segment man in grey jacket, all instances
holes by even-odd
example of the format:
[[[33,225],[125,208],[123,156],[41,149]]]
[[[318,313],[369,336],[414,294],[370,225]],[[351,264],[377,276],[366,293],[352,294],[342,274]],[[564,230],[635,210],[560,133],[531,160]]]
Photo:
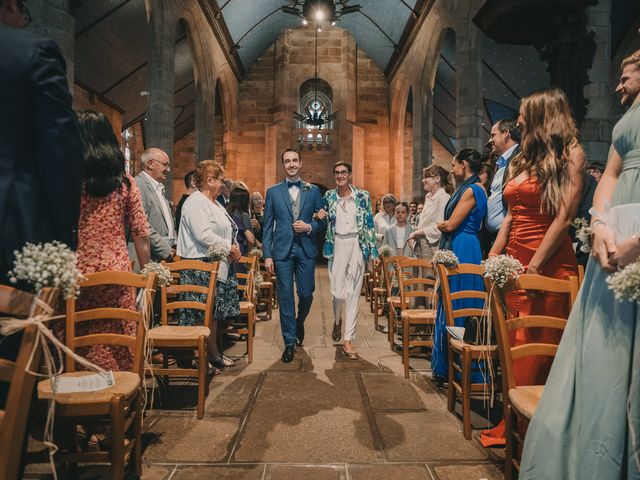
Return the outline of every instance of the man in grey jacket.
[[[163,150],[156,148],[149,148],[143,152],[141,157],[142,171],[135,178],[141,193],[144,208],[150,228],[150,234],[151,260],[156,261],[171,261],[175,252],[173,248],[175,244],[176,236],[171,208],[165,194],[164,182],[170,169],[169,157]]]

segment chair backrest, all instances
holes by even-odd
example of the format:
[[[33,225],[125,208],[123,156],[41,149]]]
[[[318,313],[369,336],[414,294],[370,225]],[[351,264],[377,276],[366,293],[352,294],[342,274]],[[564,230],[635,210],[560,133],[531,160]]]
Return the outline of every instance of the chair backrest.
[[[434,288],[436,283],[435,278],[423,276],[427,270],[433,272],[433,263],[425,259],[417,259],[406,257],[398,257],[396,265],[396,275],[398,279],[400,302],[400,309],[403,310],[409,307],[411,299],[422,298],[426,299],[426,305],[430,308],[435,309],[437,300],[432,304],[432,299],[437,298],[434,294]],[[421,273],[414,275],[414,269],[421,269]]]
[[[584,282],[585,269],[583,265],[578,265],[578,279],[579,287],[582,286],[583,280]]]
[[[79,348],[100,345],[126,346],[133,349],[133,366],[132,371],[142,375],[144,355],[143,348],[147,326],[145,324],[145,312],[115,307],[106,307],[83,310],[77,310],[76,298],[72,297],[66,300],[66,346],[75,352]],[[79,284],[81,288],[101,286],[109,286],[130,287],[138,289],[144,289],[146,298],[152,305],[155,294],[156,274],[152,273],[146,278],[139,274],[120,271],[103,271],[85,275],[86,279]],[[112,319],[136,322],[136,336],[132,337],[126,334],[110,333],[105,333],[78,335],[76,327],[79,323],[102,319]],[[74,359],[66,355],[65,366],[67,372],[74,372],[76,368]]]
[[[238,290],[244,293],[245,301],[254,302],[255,295],[254,280],[254,274],[257,263],[257,256],[246,257],[248,256],[242,256],[237,262],[245,265],[246,273],[239,272],[235,274],[239,280],[245,280],[242,282],[238,281]]]
[[[463,317],[474,316],[481,317],[486,314],[486,310],[482,308],[454,308],[453,301],[463,299],[477,299],[484,304],[486,303],[487,295],[486,291],[470,290],[462,290],[452,293],[451,290],[450,279],[458,275],[477,275],[482,279],[485,271],[482,266],[474,264],[460,264],[455,267],[447,267],[441,264],[437,264],[437,272],[440,283],[441,297],[447,326],[455,326],[455,319]]]
[[[384,278],[384,284],[386,288],[387,297],[391,296],[392,281],[391,276],[391,272],[395,272],[397,263],[399,259],[404,258],[408,258],[410,257],[394,256],[390,256],[386,257],[382,256],[382,270]]]
[[[0,359],[0,381],[10,384],[5,402],[4,410],[0,410],[0,478],[10,480],[17,479],[21,460],[21,456],[29,409],[36,382],[36,377],[25,370],[37,371],[40,363],[42,352],[40,343],[36,344],[37,330],[32,324],[24,329],[17,357],[15,362],[8,359]],[[14,318],[23,318],[44,314],[43,308],[36,303],[36,295],[21,291],[8,286],[0,285],[0,316],[6,316]],[[58,289],[46,288],[41,290],[37,297],[41,301],[48,305],[53,309],[58,298]]]
[[[175,282],[179,281],[184,270],[194,270],[209,273],[209,282],[207,286],[188,284],[180,284],[174,283],[170,285],[161,287],[161,319],[162,325],[169,325],[169,313],[178,309],[192,309],[204,311],[203,325],[209,328],[215,300],[215,291],[219,262],[206,262],[195,260],[182,260],[164,264],[171,272]],[[206,299],[203,303],[195,300],[180,300],[178,295],[182,293],[194,293],[206,295]]]
[[[513,368],[513,360],[530,356],[555,356],[558,345],[553,343],[530,343],[514,346],[510,339],[510,332],[520,329],[529,328],[550,328],[563,331],[568,319],[549,315],[530,315],[513,318],[509,318],[503,307],[503,298],[502,294],[514,291],[522,290],[543,293],[550,293],[565,294],[569,303],[569,308],[573,305],[579,289],[577,277],[572,276],[565,280],[530,274],[523,274],[516,280],[509,283],[500,292],[496,286],[491,299],[491,306],[492,320],[495,326],[503,380],[503,391],[506,395],[508,391],[516,386]],[[489,292],[491,288],[490,280],[485,277],[485,286]]]

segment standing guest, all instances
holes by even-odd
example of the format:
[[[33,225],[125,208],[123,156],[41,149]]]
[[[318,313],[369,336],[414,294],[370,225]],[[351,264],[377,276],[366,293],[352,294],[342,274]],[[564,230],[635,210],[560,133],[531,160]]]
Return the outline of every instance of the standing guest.
[[[603,174],[605,168],[604,164],[598,161],[592,161],[594,162],[589,162],[586,168],[587,173],[591,175],[597,182],[599,182]]]
[[[259,192],[255,192],[251,195],[250,204],[251,224],[253,228],[254,233],[259,244],[261,244],[262,240],[263,211],[264,207],[264,202],[262,194]]]
[[[236,187],[230,192],[229,203],[226,209],[228,213],[234,221],[238,229],[237,236],[237,241],[242,255],[246,255],[255,245],[255,237],[253,233],[249,212],[250,195],[247,189]]]
[[[511,161],[517,154],[519,150],[520,132],[517,127],[516,121],[511,119],[503,119],[494,124],[491,130],[489,142],[492,148],[490,155],[497,157],[495,168],[495,172],[491,181],[489,195],[487,210],[486,229],[490,238],[490,243],[493,243],[506,214],[507,206],[503,198],[503,192],[506,185],[506,178],[505,174]]]
[[[128,253],[125,229],[130,232],[138,259],[143,267],[150,259],[149,230],[138,186],[131,176],[125,172],[125,159],[109,121],[103,114],[88,110],[78,114],[80,133],[85,148],[84,163],[84,185],[81,201],[81,212],[78,231],[78,269],[84,274],[110,270],[131,272],[131,262]],[[136,288],[113,286],[100,286],[83,289],[78,300],[78,309],[83,310],[104,307],[122,308],[136,311]],[[108,345],[97,345],[79,350],[79,354],[106,370],[130,371],[133,366],[133,353],[130,347]],[[103,319],[83,323],[77,326],[79,335],[113,333],[135,336],[137,322],[114,319]],[[62,321],[53,329],[59,338],[64,338],[64,325]]]
[[[479,173],[480,182],[485,190],[489,193],[494,173],[494,168],[489,164],[484,162]]]
[[[225,209],[229,202],[230,193],[234,186],[235,182],[231,179],[225,179],[221,188],[220,193],[217,198],[217,200]]]
[[[388,228],[396,223],[395,214],[396,199],[391,193],[387,193],[383,197],[381,202],[382,206],[382,210],[375,215],[374,220],[377,246],[380,246],[384,237],[384,233]]]
[[[375,215],[381,211],[382,206],[381,199],[377,199],[375,203],[375,211],[374,215]]]
[[[396,205],[395,214],[396,224],[386,230],[383,239],[383,245],[389,245],[393,253],[400,256],[413,257],[413,243],[410,236],[413,232],[413,228],[407,221],[409,214],[409,205],[405,202],[401,202]]]
[[[424,207],[424,203],[418,203],[417,208],[417,214],[420,215],[422,214]]]
[[[184,203],[191,193],[195,192],[197,189],[194,178],[195,170],[192,170],[185,175],[184,181],[186,189],[185,193],[181,197],[177,206],[175,210],[175,231],[178,232],[179,228],[180,221],[182,208]]]
[[[592,217],[593,247],[582,286],[570,315],[540,402],[527,431],[519,478],[527,480],[566,478],[621,480],[640,478],[639,446],[640,416],[638,386],[640,343],[640,303],[616,300],[606,281],[609,274],[640,259],[640,243],[637,235],[624,239],[615,237],[613,225],[608,225],[604,216],[608,204],[614,206],[640,203],[640,49],[622,61],[622,74],[616,91],[621,93],[621,104],[629,109],[613,128],[611,149],[605,170],[595,192],[593,206],[596,211]]]
[[[184,259],[197,260],[207,262],[211,261],[207,249],[214,244],[221,244],[230,251],[227,261],[220,261],[217,276],[214,310],[211,327],[212,336],[207,343],[209,361],[214,368],[214,373],[218,373],[225,366],[233,365],[233,361],[221,354],[222,348],[222,326],[229,318],[239,315],[239,299],[237,293],[237,282],[231,262],[239,260],[241,254],[236,240],[237,232],[236,224],[223,207],[216,200],[224,182],[224,168],[216,161],[206,160],[199,163],[194,176],[194,180],[198,190],[188,197],[183,206],[182,217],[177,244],[177,254]],[[192,270],[184,270],[180,279],[181,283],[208,286],[210,273]],[[191,326],[203,323],[204,312],[193,309],[179,309],[179,325]],[[206,294],[186,293],[181,295],[184,301],[206,301]]]
[[[445,207],[450,198],[450,194],[453,192],[453,186],[450,179],[450,174],[442,167],[438,165],[432,165],[423,169],[422,185],[426,193],[424,203],[427,208],[422,210],[417,227],[410,235],[410,240],[415,240],[414,253],[415,257],[424,259],[431,260],[438,246],[442,233],[437,226],[438,223],[444,220],[444,213]]]
[[[504,195],[508,203],[508,211],[489,256],[498,255],[505,252],[520,261],[527,273],[562,279],[578,274],[576,258],[568,231],[576,213],[581,198],[585,157],[583,150],[577,140],[578,131],[574,122],[566,95],[558,87],[533,93],[521,100],[519,122],[523,135],[522,150],[511,161]],[[525,293],[512,292],[505,298],[511,316],[518,316],[551,314],[564,318],[568,317],[569,307],[564,295],[550,294],[532,296]],[[513,368],[516,385],[544,385],[553,358],[531,356],[514,360]],[[556,328],[517,329],[511,339],[513,346],[534,342],[547,343],[558,343],[562,334]],[[481,440],[485,446],[504,443],[504,426],[502,421],[499,426],[484,432]]]
[[[379,262],[375,239],[374,224],[370,196],[367,191],[355,188],[352,184],[352,167],[350,163],[339,161],[333,167],[336,188],[326,192],[323,200],[324,208],[318,215],[324,219],[326,211],[329,225],[327,229],[323,254],[329,261],[329,275],[333,299],[334,323],[332,337],[335,342],[339,341],[341,336],[342,320],[345,319],[343,352],[348,359],[356,360],[360,357],[353,347],[352,342],[355,337],[359,300],[365,268],[369,258],[373,259],[375,263]],[[403,218],[406,224],[406,210]]]
[[[68,87],[64,58],[54,41],[22,29],[30,22],[31,18],[23,2],[19,0],[0,0],[0,146],[0,163],[2,169],[0,183],[0,284],[10,284],[6,274],[13,264],[15,250],[20,250],[27,242],[35,244],[57,240],[75,249],[75,236],[79,218],[82,177],[82,145]],[[15,360],[22,340],[20,333],[8,337],[0,336],[0,357]],[[3,406],[8,390],[8,383],[0,381],[0,406]]]
[[[414,227],[418,224],[419,220],[419,216],[417,212],[417,202],[414,200],[409,203],[409,215],[407,220],[410,225]]]
[[[151,259],[155,261],[172,261],[174,252],[175,235],[174,222],[169,203],[166,197],[164,183],[170,170],[169,156],[159,148],[148,148],[141,156],[142,171],[135,178],[141,193],[145,212],[149,223],[150,229]]]
[[[316,236],[324,227],[324,222],[312,218],[323,207],[319,187],[300,180],[300,171],[303,165],[299,153],[293,149],[286,149],[280,157],[286,174],[286,180],[267,189],[264,214],[263,246],[266,270],[272,275],[277,273],[277,287],[279,296],[281,329],[285,347],[282,357],[284,363],[290,363],[295,355],[295,344],[302,345],[304,337],[304,323],[313,302],[315,259],[317,253]],[[298,295],[298,312],[296,317],[293,287],[294,276]]]
[[[481,155],[474,149],[463,149],[452,160],[452,174],[459,185],[445,206],[443,221],[437,223],[437,228],[443,233],[438,248],[452,250],[461,263],[481,264],[482,258],[478,234],[486,214],[487,206],[487,196],[478,176],[482,166]],[[437,312],[432,357],[432,366],[433,376],[436,381],[446,381],[448,374],[448,340],[444,310],[440,301]],[[450,289],[452,293],[462,290],[484,290],[483,278],[475,275],[458,275],[450,280]],[[477,299],[459,299],[453,308],[483,308],[482,302]],[[482,381],[482,372],[475,370],[472,374],[472,381],[477,382]],[[456,326],[464,326],[464,317],[456,319]]]

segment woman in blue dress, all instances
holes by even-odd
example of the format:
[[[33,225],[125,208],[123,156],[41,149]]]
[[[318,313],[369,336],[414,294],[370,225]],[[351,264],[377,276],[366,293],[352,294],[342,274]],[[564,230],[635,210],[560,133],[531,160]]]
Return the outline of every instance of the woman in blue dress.
[[[487,210],[487,195],[478,175],[482,167],[481,154],[472,149],[463,149],[452,159],[452,174],[459,186],[453,194],[445,207],[444,220],[436,225],[443,233],[439,248],[451,250],[455,253],[461,263],[481,264],[482,259],[481,248],[478,234]],[[432,358],[432,368],[433,376],[436,381],[446,381],[448,377],[448,340],[444,310],[440,302],[437,313]],[[483,279],[479,276],[466,274],[452,277],[450,281],[450,288],[452,293],[462,290],[477,290],[484,291]],[[454,301],[454,308],[483,308],[483,302],[478,299],[462,299]],[[482,382],[482,374],[479,370],[472,373],[472,382]],[[464,318],[459,318],[455,320],[458,326],[464,326]]]
[[[608,205],[640,204],[640,49],[622,62],[623,72],[617,89],[622,95],[621,103],[630,108],[613,129],[612,143],[606,168],[594,195],[593,205],[596,212],[592,217],[593,246],[582,286],[570,315],[540,402],[527,431],[519,479],[532,480],[573,479],[588,480],[640,479],[640,368],[640,304],[629,301],[617,301],[606,283],[607,276],[612,272],[640,259],[640,239],[637,234],[627,239],[615,238],[613,225],[607,225],[606,210]]]

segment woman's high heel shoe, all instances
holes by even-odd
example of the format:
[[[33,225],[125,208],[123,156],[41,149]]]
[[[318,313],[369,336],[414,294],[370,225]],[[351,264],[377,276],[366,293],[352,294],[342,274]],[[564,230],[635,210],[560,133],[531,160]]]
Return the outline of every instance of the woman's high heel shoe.
[[[342,350],[346,357],[350,360],[356,360],[360,358],[358,353],[354,351],[347,351],[343,346]]]

